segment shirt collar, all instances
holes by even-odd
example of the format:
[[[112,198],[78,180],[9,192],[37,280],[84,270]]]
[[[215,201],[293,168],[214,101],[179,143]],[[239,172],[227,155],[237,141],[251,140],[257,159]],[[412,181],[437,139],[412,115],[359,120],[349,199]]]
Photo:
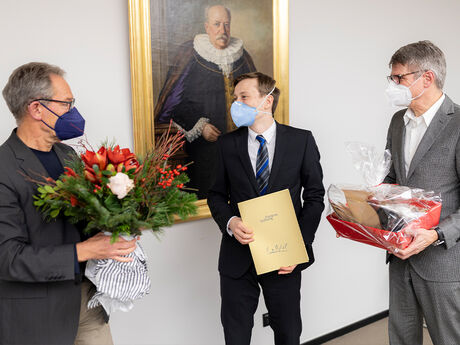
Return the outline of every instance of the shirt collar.
[[[442,95],[439,100],[434,103],[426,112],[417,118],[414,114],[412,110],[408,107],[404,116],[404,122],[406,126],[408,124],[410,120],[412,120],[418,124],[422,121],[424,121],[427,127],[429,126],[432,120],[441,106],[445,98],[445,94],[442,94]]]
[[[268,144],[269,143],[273,140],[276,132],[276,123],[277,122],[273,121],[272,125],[265,131],[259,135],[262,135],[265,139]],[[248,127],[248,134],[249,138],[251,141],[255,141],[257,140],[256,138],[259,134],[254,131]]]

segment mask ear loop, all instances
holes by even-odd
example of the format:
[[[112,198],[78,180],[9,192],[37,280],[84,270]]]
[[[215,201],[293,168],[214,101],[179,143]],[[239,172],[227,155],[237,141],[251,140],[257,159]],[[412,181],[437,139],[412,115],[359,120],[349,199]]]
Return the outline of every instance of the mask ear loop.
[[[59,118],[60,116],[58,115],[45,105],[43,103],[39,102],[40,104],[54,115]]]
[[[40,104],[54,115],[59,118],[60,116],[55,113],[45,105],[43,103],[39,102]],[[40,121],[43,123],[49,128],[55,131],[55,128],[53,128],[44,121],[42,120]]]
[[[423,95],[426,89],[424,88],[422,92],[417,96],[416,97],[412,97],[411,100],[412,101],[417,99]],[[418,78],[409,86],[408,87],[409,91],[411,87],[425,74],[425,72],[421,74],[419,78]],[[411,94],[412,96],[412,91]]]
[[[256,110],[265,102],[268,97],[269,96],[273,93],[276,87],[276,84],[271,91],[267,94],[259,105],[256,109]],[[259,111],[257,111],[261,113],[272,114],[271,112]]]

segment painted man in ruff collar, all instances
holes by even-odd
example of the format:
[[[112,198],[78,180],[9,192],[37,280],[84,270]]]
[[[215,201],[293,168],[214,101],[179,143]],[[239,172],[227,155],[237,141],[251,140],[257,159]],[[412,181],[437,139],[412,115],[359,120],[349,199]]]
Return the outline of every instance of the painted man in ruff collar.
[[[213,182],[217,153],[216,141],[220,135],[231,131],[235,128],[230,115],[230,107],[233,100],[233,80],[240,75],[250,72],[256,71],[252,58],[243,47],[243,40],[230,36],[231,13],[226,7],[219,5],[206,8],[205,13],[206,19],[204,23],[206,34],[197,34],[193,40],[184,43],[180,48],[170,68],[164,85],[155,108],[155,118],[157,123],[167,123],[172,119],[176,127],[184,131],[186,139],[186,151],[189,156],[189,160],[194,162],[190,167],[189,174],[191,181],[188,186],[199,189],[198,195],[199,199],[207,198],[207,192]]]

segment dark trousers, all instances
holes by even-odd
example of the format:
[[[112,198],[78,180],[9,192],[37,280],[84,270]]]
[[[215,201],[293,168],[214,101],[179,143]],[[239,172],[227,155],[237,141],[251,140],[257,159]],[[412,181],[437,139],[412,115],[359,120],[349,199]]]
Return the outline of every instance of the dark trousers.
[[[261,286],[269,316],[270,325],[274,332],[275,345],[299,345],[302,328],[300,309],[300,298],[301,272],[296,272],[286,275],[279,275],[275,272],[258,276],[253,265],[242,277],[235,279],[220,274],[221,296],[222,301],[221,310],[221,319],[224,331],[226,345],[249,345],[254,322],[253,317],[257,308]]]

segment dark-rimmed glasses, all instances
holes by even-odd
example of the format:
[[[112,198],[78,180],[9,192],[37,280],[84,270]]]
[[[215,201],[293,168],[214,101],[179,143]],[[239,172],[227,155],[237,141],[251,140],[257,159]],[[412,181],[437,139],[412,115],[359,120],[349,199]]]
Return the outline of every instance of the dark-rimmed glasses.
[[[387,76],[387,78],[388,82],[392,81],[397,84],[400,84],[401,80],[406,76],[414,74],[421,72],[422,72],[422,70],[418,70],[418,71],[411,72],[403,74],[398,74]]]
[[[50,99],[36,99],[32,101],[39,101],[54,102],[58,103],[67,104],[68,108],[68,111],[72,109],[74,107],[75,103],[75,98],[71,98],[73,99],[70,101],[65,101]]]

